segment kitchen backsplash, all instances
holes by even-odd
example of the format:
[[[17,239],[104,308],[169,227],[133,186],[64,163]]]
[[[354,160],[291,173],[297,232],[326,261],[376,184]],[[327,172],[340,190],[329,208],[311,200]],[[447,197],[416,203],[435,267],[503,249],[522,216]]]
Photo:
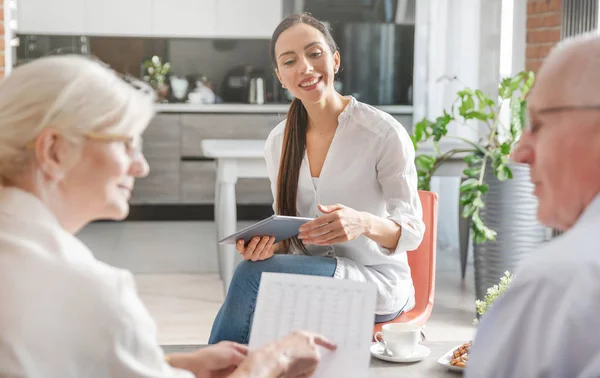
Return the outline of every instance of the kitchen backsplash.
[[[269,39],[206,39],[64,36],[18,35],[20,43],[16,50],[17,64],[51,54],[73,53],[94,55],[119,72],[142,78],[145,71],[144,62],[157,55],[164,62],[169,62],[171,66],[166,83],[169,89],[159,84],[156,89],[161,101],[168,102],[213,103],[285,103],[291,101],[291,95],[281,87],[274,74],[269,54]],[[414,25],[386,23],[334,23],[329,24],[342,53],[342,66],[335,80],[336,89],[346,95],[352,95],[361,101],[374,105],[412,105],[412,83],[414,40]]]

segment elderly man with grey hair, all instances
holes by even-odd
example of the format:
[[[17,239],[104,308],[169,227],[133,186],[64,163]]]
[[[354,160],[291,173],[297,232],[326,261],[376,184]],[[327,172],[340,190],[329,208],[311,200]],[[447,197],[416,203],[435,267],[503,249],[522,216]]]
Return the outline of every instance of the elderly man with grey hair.
[[[540,68],[536,82],[528,98],[528,117],[530,122],[513,156],[514,161],[530,165],[536,195],[539,200],[538,218],[544,225],[566,231],[563,235],[540,247],[517,271],[515,279],[506,293],[482,319],[472,350],[466,373],[466,377],[600,377],[600,108],[600,35],[587,36],[563,42],[553,51]]]

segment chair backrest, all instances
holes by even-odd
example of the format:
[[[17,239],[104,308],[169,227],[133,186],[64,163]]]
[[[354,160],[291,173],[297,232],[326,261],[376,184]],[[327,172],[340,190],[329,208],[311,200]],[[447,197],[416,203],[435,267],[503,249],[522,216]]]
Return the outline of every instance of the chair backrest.
[[[438,202],[438,196],[435,192],[419,191],[423,212],[423,221],[426,227],[423,239],[420,245],[416,250],[407,252],[408,263],[411,269],[411,275],[415,291],[415,305],[413,309],[388,322],[374,324],[373,334],[381,330],[383,325],[389,323],[411,323],[420,325],[424,325],[430,317],[433,308],[435,287],[436,249],[437,234]]]
[[[408,262],[411,269],[411,275],[415,291],[415,307],[409,312],[413,312],[424,318],[423,323],[429,318],[433,307],[435,284],[436,253],[437,241],[438,201],[438,196],[436,192],[422,191],[420,189],[419,194],[421,200],[423,212],[423,219],[426,229],[422,242],[416,250],[407,252]]]

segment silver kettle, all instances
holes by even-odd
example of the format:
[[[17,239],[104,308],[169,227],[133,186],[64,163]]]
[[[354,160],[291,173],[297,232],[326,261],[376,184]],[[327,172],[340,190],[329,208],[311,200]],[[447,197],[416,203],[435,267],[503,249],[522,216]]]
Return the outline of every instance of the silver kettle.
[[[252,104],[264,104],[265,94],[265,90],[264,79],[259,77],[255,77],[250,80],[248,102]]]

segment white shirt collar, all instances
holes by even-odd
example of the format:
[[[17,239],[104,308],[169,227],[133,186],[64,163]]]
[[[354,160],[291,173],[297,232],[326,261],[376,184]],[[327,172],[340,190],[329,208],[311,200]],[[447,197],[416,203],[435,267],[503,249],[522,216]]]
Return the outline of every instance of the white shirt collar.
[[[42,201],[38,197],[31,193],[22,189],[14,187],[0,187],[0,213],[19,219],[41,223],[59,225],[58,219]]]
[[[595,197],[586,207],[578,219],[575,225],[584,224],[596,219],[596,218],[600,217],[600,192]]]

